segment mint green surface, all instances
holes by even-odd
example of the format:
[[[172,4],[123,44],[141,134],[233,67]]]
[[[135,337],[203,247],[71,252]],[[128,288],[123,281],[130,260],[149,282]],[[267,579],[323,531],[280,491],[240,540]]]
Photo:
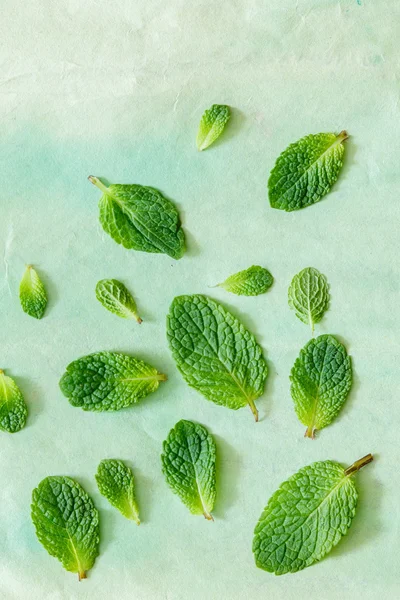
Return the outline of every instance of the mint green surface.
[[[17,381],[29,408],[27,426],[16,435],[0,434],[0,595],[1,599],[58,600],[223,600],[396,599],[400,596],[399,427],[400,414],[399,229],[399,166],[400,162],[398,56],[400,5],[392,0],[250,0],[246,2],[121,0],[117,3],[72,1],[1,2],[1,142],[0,297],[1,367]],[[361,500],[350,532],[325,560],[299,573],[277,578],[256,568],[251,549],[254,526],[269,497],[284,480],[308,463],[330,459],[347,466],[371,451],[376,460],[356,477]],[[262,344],[271,369],[264,396],[258,400],[259,424],[243,411],[230,411],[206,401],[183,381],[169,352],[165,332],[165,317],[174,295],[208,293],[236,313]],[[355,382],[350,395],[338,418],[313,442],[304,439],[290,399],[289,372],[310,333],[287,306],[287,289],[294,274],[310,264],[328,276],[331,288],[331,307],[318,327],[318,334],[332,333],[344,342],[353,360]],[[177,205],[187,237],[188,252],[178,263],[167,256],[126,251],[103,232],[98,221],[98,192],[86,179],[91,173],[114,181],[155,186]],[[66,572],[38,543],[30,519],[31,490],[47,475],[67,475],[80,482],[99,508],[101,531],[100,555],[85,582]],[[79,356],[102,350],[124,351],[148,361],[169,378],[152,397],[124,412],[96,414],[73,409],[57,386],[67,364]],[[266,181],[277,157],[288,144],[311,132],[348,130],[345,165],[330,194],[314,206],[291,214],[269,208]],[[180,418],[203,423],[217,441],[218,497],[213,523],[192,517],[169,491],[159,466],[162,441]],[[142,525],[130,527],[100,496],[93,476],[101,459],[115,457],[134,467]],[[110,317],[94,296],[94,286],[100,278],[120,278],[140,299],[142,326]],[[257,297],[235,297],[210,286],[250,264],[267,264],[276,281],[268,294]],[[25,263],[35,264],[48,291],[49,303],[43,320],[23,318],[17,294]],[[231,121],[223,136],[204,153],[196,151],[196,131],[204,108],[216,102],[233,106]]]

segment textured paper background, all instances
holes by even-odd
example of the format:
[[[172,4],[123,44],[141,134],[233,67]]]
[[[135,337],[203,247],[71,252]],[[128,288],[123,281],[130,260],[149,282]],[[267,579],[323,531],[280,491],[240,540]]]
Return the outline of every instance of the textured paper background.
[[[1,367],[14,377],[26,396],[30,414],[26,429],[16,435],[0,434],[0,597],[10,599],[102,599],[231,600],[271,598],[375,599],[400,597],[399,552],[399,268],[399,4],[390,0],[238,1],[64,1],[1,2],[0,145],[1,199]],[[251,548],[253,528],[270,495],[281,482],[304,464],[327,458],[349,464],[370,451],[377,460],[359,475],[360,505],[350,533],[324,561],[300,573],[278,578],[255,568]],[[174,294],[207,292],[231,308],[257,336],[267,355],[271,372],[264,397],[258,403],[262,422],[255,424],[249,410],[231,411],[214,405],[186,386],[173,364],[165,339],[165,316]],[[353,357],[355,377],[352,393],[339,418],[313,442],[305,440],[290,399],[288,373],[309,332],[287,307],[287,287],[293,275],[310,264],[326,274],[331,285],[331,309],[316,332],[338,334]],[[49,473],[74,476],[92,496],[101,513],[101,554],[87,581],[80,583],[38,544],[30,519],[31,490]],[[188,240],[188,252],[182,260],[124,250],[103,233],[98,223],[98,191],[86,181],[90,173],[114,182],[141,183],[159,188],[179,205]],[[79,356],[106,348],[126,351],[152,361],[170,380],[139,406],[116,414],[89,414],[70,406],[57,387],[66,364]],[[276,157],[289,143],[310,132],[343,130],[351,133],[342,177],[328,198],[314,207],[292,214],[271,210],[267,201],[266,181]],[[170,428],[182,417],[203,422],[217,438],[220,474],[214,524],[192,516],[167,488],[160,471],[160,446]],[[97,492],[93,474],[103,457],[126,458],[135,469],[143,522],[139,528],[123,519]],[[94,297],[95,282],[104,277],[121,278],[135,293],[144,322],[141,327],[107,314]],[[207,287],[252,264],[266,265],[277,279],[270,293],[256,298],[240,298]],[[27,261],[38,266],[51,296],[46,318],[38,322],[21,313],[17,286]],[[223,139],[200,155],[193,144],[202,111],[216,101],[234,106],[233,118]]]

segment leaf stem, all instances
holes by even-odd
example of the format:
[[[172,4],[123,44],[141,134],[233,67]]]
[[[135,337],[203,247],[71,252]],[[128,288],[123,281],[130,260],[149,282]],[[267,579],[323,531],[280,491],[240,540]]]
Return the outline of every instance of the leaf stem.
[[[209,513],[205,511],[204,510],[203,514],[206,520],[214,521],[214,520],[213,516]]]
[[[255,404],[253,399],[252,398],[248,398],[248,403],[253,414],[256,422],[258,422],[258,411]]]
[[[109,196],[111,195],[111,194],[108,187],[106,187],[97,177],[93,176],[90,176],[89,175],[88,180],[97,187],[105,194]]]
[[[79,581],[80,581],[87,578],[86,572],[84,571],[79,571],[78,573],[78,577]]]
[[[337,137],[337,139],[341,142],[346,140],[350,137],[349,136],[346,130],[342,130]]]
[[[160,373],[158,373],[156,377],[157,380],[160,381],[167,381],[167,375]]]
[[[304,435],[304,437],[310,438],[311,439],[315,439],[315,435],[316,429],[313,425],[309,425],[311,426],[308,426]]]
[[[350,476],[357,472],[366,465],[373,461],[373,456],[372,454],[368,454],[355,462],[345,470],[345,474],[346,476]]]

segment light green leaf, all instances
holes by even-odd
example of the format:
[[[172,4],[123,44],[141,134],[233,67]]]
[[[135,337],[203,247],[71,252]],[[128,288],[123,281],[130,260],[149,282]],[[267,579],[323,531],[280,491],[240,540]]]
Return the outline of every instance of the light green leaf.
[[[135,319],[139,324],[142,323],[142,319],[138,316],[136,303],[130,292],[122,282],[114,279],[103,279],[98,282],[96,286],[96,297],[106,309],[122,318]]]
[[[38,539],[50,555],[56,557],[67,571],[78,573],[79,580],[86,578],[86,572],[91,569],[99,552],[99,518],[98,513],[91,499],[79,484],[70,478],[61,476],[51,476],[44,479],[33,492],[32,496],[31,515]]]
[[[132,471],[123,461],[115,459],[103,459],[99,465],[97,472],[95,476],[100,493],[128,519],[133,520],[139,525],[140,524],[139,515],[139,511],[135,495],[134,477]]]
[[[296,413],[299,419],[307,428],[305,436],[314,438],[316,430],[320,430],[330,424],[338,414],[348,396],[352,383],[352,375],[351,360],[346,351],[345,347],[332,335],[323,335],[309,341],[302,350],[293,367],[290,376],[291,384],[291,393],[294,403]]]
[[[168,484],[173,492],[179,496],[182,501],[189,509],[192,514],[198,515],[203,514],[206,519],[213,520],[211,513],[214,507],[216,492],[216,471],[215,467],[216,451],[215,442],[204,426],[190,421],[180,420],[169,433],[167,439],[163,442],[162,469]]]
[[[274,208],[290,211],[301,209],[320,201],[322,197],[328,193],[338,177],[343,164],[344,150],[343,142],[348,138],[347,132],[343,131],[338,135],[330,133],[311,134],[290,145],[278,158],[269,178],[268,185],[270,205]]]
[[[82,408],[86,411],[113,411],[122,409],[138,402],[152,392],[156,391],[160,382],[167,379],[166,375],[160,373],[153,367],[140,360],[119,352],[98,352],[81,358],[69,364],[60,382],[60,389],[73,406]]]
[[[218,285],[227,291],[237,295],[252,296],[256,296],[265,293],[271,286],[273,282],[273,278],[270,272],[266,269],[260,266],[252,266],[229,277],[222,283]]]
[[[20,300],[23,311],[29,315],[37,319],[41,319],[43,317],[47,303],[47,297],[45,289],[40,279],[38,274],[31,264],[27,266],[20,284]]]
[[[6,432],[13,433],[20,431],[25,425],[27,417],[27,408],[22,393],[12,378],[5,375],[3,370],[0,369],[0,429]]]
[[[178,211],[170,200],[166,198],[156,189],[139,185],[114,184],[107,187],[96,177],[90,176],[89,180],[103,192],[99,205],[100,211],[100,221],[103,228],[118,244],[122,244],[124,248],[153,253],[164,253],[175,259],[181,258],[185,251],[185,237],[180,223]]]
[[[301,272],[294,276],[288,291],[288,301],[289,305],[295,312],[297,317],[304,323],[310,325],[312,332],[314,331],[314,325],[320,321],[328,308],[330,299],[328,283],[326,277],[315,268],[309,267],[302,270]]]
[[[167,334],[171,350],[179,370],[187,383],[200,392],[209,400],[232,409],[236,409],[249,405],[257,422],[258,412],[254,401],[263,394],[265,381],[267,376],[267,366],[260,347],[251,333],[245,328],[241,322],[216,301],[201,295],[177,296],[172,303],[167,320]]]
[[[256,565],[260,568],[278,575],[296,572],[322,559],[340,540],[347,532],[355,515],[358,496],[352,476],[365,465],[373,460],[372,455],[367,455],[345,470],[338,463],[330,461],[317,462],[303,468],[283,483],[271,497],[259,520],[254,532],[253,549]]]
[[[219,105],[215,104],[208,108],[204,113],[201,119],[197,135],[197,147],[199,151],[205,150],[208,147],[221,135],[230,117],[230,108],[226,105]]]

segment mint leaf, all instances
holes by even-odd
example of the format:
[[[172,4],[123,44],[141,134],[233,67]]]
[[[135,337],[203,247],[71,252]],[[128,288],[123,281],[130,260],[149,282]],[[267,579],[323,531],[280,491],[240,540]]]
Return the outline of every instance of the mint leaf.
[[[274,208],[290,211],[301,209],[320,201],[323,196],[328,193],[338,177],[343,164],[344,150],[343,142],[348,138],[347,132],[343,131],[338,135],[330,133],[311,134],[290,145],[278,158],[269,178],[268,185],[270,205]]]
[[[204,426],[190,421],[180,420],[169,433],[167,439],[163,442],[162,469],[168,484],[173,492],[179,496],[182,501],[189,509],[192,514],[198,515],[203,514],[207,520],[213,520],[211,513],[213,509],[216,495],[216,471],[215,467],[216,449],[215,442]]]
[[[345,470],[338,463],[331,461],[316,462],[301,469],[281,485],[271,497],[259,520],[254,532],[253,549],[256,565],[260,568],[278,575],[301,570],[322,559],[340,540],[347,532],[355,515],[358,495],[352,476],[361,468],[373,460],[372,455],[368,455]]]
[[[125,408],[139,401],[158,388],[159,382],[167,380],[166,375],[160,373],[153,367],[140,360],[119,352],[98,352],[81,358],[69,364],[60,382],[60,387],[62,392],[73,406],[82,408],[86,411],[113,411]]]
[[[51,476],[44,479],[33,492],[32,496],[31,515],[38,539],[50,555],[57,558],[67,571],[78,573],[79,580],[86,578],[86,572],[91,569],[99,552],[99,518],[98,513],[91,499],[79,484],[69,477],[57,476]]]
[[[20,300],[23,311],[29,315],[37,319],[41,319],[43,317],[47,303],[47,297],[45,289],[40,279],[38,274],[32,265],[28,265],[21,280],[19,292],[20,294]]]
[[[107,187],[96,177],[90,176],[89,180],[104,193],[99,202],[100,214],[100,221],[103,228],[118,244],[122,244],[124,248],[153,253],[164,253],[175,259],[181,258],[185,251],[185,236],[180,224],[179,216],[177,210],[171,201],[166,198],[156,189],[139,185],[114,184]]]
[[[98,282],[96,286],[96,297],[106,309],[122,318],[135,319],[139,324],[142,323],[142,319],[138,316],[136,303],[130,292],[122,282],[114,279],[103,279]]]
[[[132,471],[123,461],[115,459],[103,459],[99,465],[97,472],[95,476],[100,493],[128,519],[133,520],[139,525],[140,524],[139,515],[139,511],[135,495],[134,478]]]
[[[221,135],[230,117],[230,110],[228,106],[215,104],[208,108],[204,113],[201,119],[197,135],[197,147],[199,151],[205,150],[208,147]]]
[[[332,335],[322,335],[307,343],[300,353],[292,369],[290,377],[291,383],[291,393],[294,403],[296,414],[301,422],[308,427],[304,436],[314,438],[316,430],[320,430],[330,424],[340,411],[349,393],[352,383],[352,375],[351,360],[346,351],[345,347]]]
[[[252,266],[229,277],[222,283],[218,285],[227,291],[237,295],[252,296],[256,296],[265,293],[271,286],[273,282],[273,278],[270,272],[266,269],[260,266]]]
[[[171,350],[178,368],[186,382],[201,393],[209,400],[232,409],[236,409],[249,405],[257,422],[258,412],[254,402],[264,391],[264,386],[268,371],[262,352],[253,335],[245,328],[241,322],[216,301],[203,295],[177,296],[171,305],[167,321],[167,334]]]
[[[27,417],[27,408],[22,393],[12,378],[5,375],[3,370],[0,369],[0,429],[6,432],[13,433],[20,431],[25,425]]]
[[[329,288],[326,277],[315,268],[309,267],[304,269],[293,278],[288,291],[288,301],[289,305],[295,312],[297,317],[304,323],[310,325],[312,332],[314,331],[314,325],[320,321],[328,308],[330,299]]]

